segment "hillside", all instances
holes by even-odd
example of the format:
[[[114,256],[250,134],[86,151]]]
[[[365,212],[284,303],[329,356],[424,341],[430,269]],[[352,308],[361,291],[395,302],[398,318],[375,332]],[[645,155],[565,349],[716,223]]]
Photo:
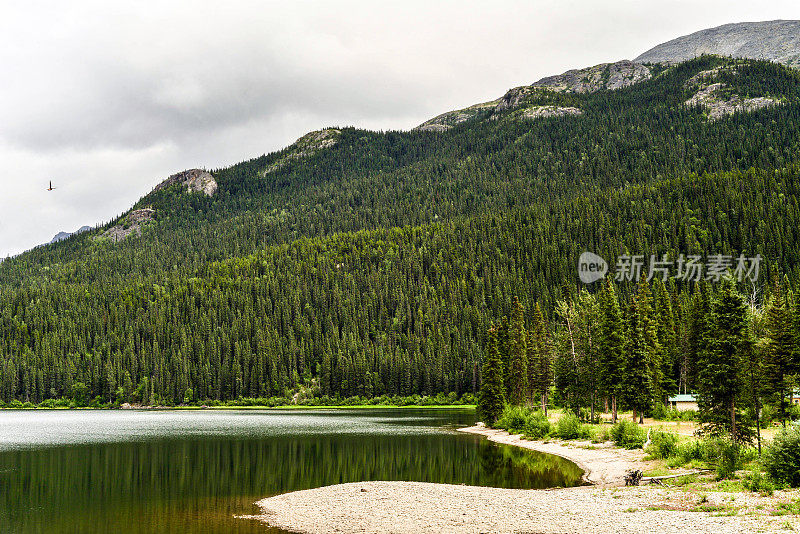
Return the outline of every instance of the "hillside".
[[[575,260],[583,249],[609,257],[628,251],[647,253],[759,253],[767,259],[766,272],[797,277],[799,264],[797,167],[800,144],[800,86],[797,71],[775,63],[705,56],[668,67],[621,62],[569,73],[516,89],[461,116],[438,119],[438,127],[383,133],[341,127],[312,132],[286,149],[223,169],[194,170],[176,174],[106,225],[0,263],[0,399],[38,400],[66,395],[76,381],[87,385],[91,394],[110,400],[121,387],[124,400],[180,402],[190,389],[194,398],[224,399],[277,395],[314,378],[325,395],[475,392],[485,332],[491,321],[509,311],[515,295],[531,310],[539,302],[547,315],[576,282]]]

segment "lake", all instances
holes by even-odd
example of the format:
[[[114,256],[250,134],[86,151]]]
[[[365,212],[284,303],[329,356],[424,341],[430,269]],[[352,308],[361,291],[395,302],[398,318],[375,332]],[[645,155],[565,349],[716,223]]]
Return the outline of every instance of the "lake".
[[[0,411],[0,533],[102,533],[115,532],[212,534],[281,532],[254,521],[233,517],[259,512],[253,503],[269,495],[339,483],[372,480],[402,480],[519,488],[539,488],[580,484],[581,469],[561,458],[488,442],[482,437],[454,432],[455,428],[475,423],[474,411],[459,409],[356,410],[52,411]]]

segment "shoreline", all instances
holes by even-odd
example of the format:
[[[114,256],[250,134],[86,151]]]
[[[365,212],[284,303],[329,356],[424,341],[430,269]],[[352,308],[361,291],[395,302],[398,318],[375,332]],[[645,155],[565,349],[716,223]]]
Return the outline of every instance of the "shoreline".
[[[800,527],[798,517],[772,513],[780,504],[799,497],[795,490],[771,497],[749,492],[699,492],[684,488],[656,486],[620,487],[627,469],[647,469],[643,451],[632,451],[582,442],[571,443],[527,441],[503,431],[474,426],[456,430],[483,436],[491,441],[556,455],[571,461],[584,470],[583,478],[590,484],[576,487],[532,490],[398,481],[377,481],[348,483],[286,493],[266,498],[255,503],[261,510],[261,514],[241,517],[292,532],[308,534],[335,533],[339,534],[412,532],[429,534],[445,532],[458,534],[534,532],[544,534],[562,534],[566,532],[592,532],[596,534],[648,534],[652,532],[722,534],[758,532],[783,532]]]
[[[107,411],[126,410],[139,411],[179,410],[184,411],[207,410],[284,410],[351,409],[430,409],[443,410],[450,409],[475,410],[477,405],[394,405],[382,404],[376,405],[368,404],[366,405],[288,405],[272,406],[258,405],[236,406],[148,406],[108,407],[16,407],[12,408],[6,407],[0,408],[0,412],[5,411],[84,411],[88,410]]]
[[[647,470],[651,463],[644,460],[645,454],[642,450],[631,450],[621,449],[605,444],[593,444],[587,441],[574,441],[568,442],[523,440],[520,435],[512,435],[505,431],[476,425],[471,427],[460,428],[456,431],[483,436],[493,442],[520,447],[526,449],[561,457],[572,462],[584,471],[582,478],[586,484],[601,487],[624,485],[624,476],[628,471],[637,469],[643,471]]]

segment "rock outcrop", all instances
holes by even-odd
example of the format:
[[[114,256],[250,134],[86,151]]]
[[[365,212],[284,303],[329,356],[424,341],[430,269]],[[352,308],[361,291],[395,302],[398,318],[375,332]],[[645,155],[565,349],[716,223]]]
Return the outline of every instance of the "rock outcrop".
[[[765,59],[796,67],[800,65],[800,20],[776,20],[774,21],[735,23],[703,30],[671,40],[665,43],[658,45],[637,57],[634,61],[653,63],[674,63],[684,61],[705,54],[710,54],[755,59]]]
[[[697,92],[684,103],[689,106],[701,106],[706,110],[709,120],[717,120],[725,116],[738,112],[750,112],[767,107],[778,105],[780,101],[774,98],[765,96],[746,98],[726,90],[726,84],[716,80],[722,71],[727,70],[735,72],[735,66],[725,66],[701,72],[689,79],[686,83],[687,88]]]
[[[430,131],[445,131],[456,125],[471,119],[481,114],[495,109],[500,101],[499,99],[494,101],[477,104],[464,109],[447,112],[425,122],[415,128],[415,130]]]
[[[499,99],[444,113],[425,122],[414,129],[426,131],[445,131],[456,125],[482,115],[493,120],[497,113],[524,107],[530,109],[520,116],[526,118],[540,118],[553,116],[576,115],[582,113],[578,108],[567,106],[543,105],[531,104],[530,99],[538,93],[549,91],[560,93],[588,93],[600,90],[613,90],[626,87],[652,77],[651,67],[626,60],[613,63],[606,63],[582,69],[571,70],[555,76],[545,77],[530,85],[513,88]]]
[[[179,173],[173,174],[154,188],[154,192],[176,184],[184,185],[189,192],[201,192],[208,196],[212,196],[218,190],[218,185],[212,175],[206,171],[199,169],[191,169]]]
[[[321,130],[313,131],[300,138],[288,148],[286,153],[284,154],[271,164],[267,166],[263,173],[265,175],[278,170],[293,161],[314,155],[321,150],[333,147],[338,142],[341,132],[339,129],[331,128]]]
[[[534,119],[563,116],[580,115],[584,112],[578,108],[574,107],[542,106],[533,106],[523,110],[521,114],[522,118]]]
[[[613,63],[604,63],[592,67],[570,70],[562,74],[543,78],[530,86],[530,88],[545,88],[559,92],[591,93],[600,90],[614,90],[623,88],[648,79],[652,77],[651,69],[645,65],[627,60],[623,60]]]
[[[120,221],[120,223],[110,228],[98,237],[109,239],[116,243],[121,241],[133,234],[139,236],[142,232],[142,226],[146,223],[154,220],[155,210],[151,208],[143,208],[132,211]]]

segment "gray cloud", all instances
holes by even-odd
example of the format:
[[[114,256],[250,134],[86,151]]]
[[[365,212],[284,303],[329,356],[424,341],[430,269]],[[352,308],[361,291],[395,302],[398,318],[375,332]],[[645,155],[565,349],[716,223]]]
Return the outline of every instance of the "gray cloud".
[[[627,0],[610,5],[586,0],[520,2],[446,2],[292,1],[278,2],[177,2],[166,4],[131,2],[34,2],[5,7],[0,27],[0,168],[0,255],[16,253],[49,239],[57,232],[104,221],[121,212],[172,171],[196,166],[219,167],[284,147],[307,131],[329,125],[352,125],[374,129],[405,129],[441,112],[497,97],[508,88],[572,68],[634,56],[660,42],[703,28],[733,21],[800,17],[800,6],[788,1],[740,2],[671,0],[650,5]],[[52,193],[43,191],[50,178],[60,187]]]

